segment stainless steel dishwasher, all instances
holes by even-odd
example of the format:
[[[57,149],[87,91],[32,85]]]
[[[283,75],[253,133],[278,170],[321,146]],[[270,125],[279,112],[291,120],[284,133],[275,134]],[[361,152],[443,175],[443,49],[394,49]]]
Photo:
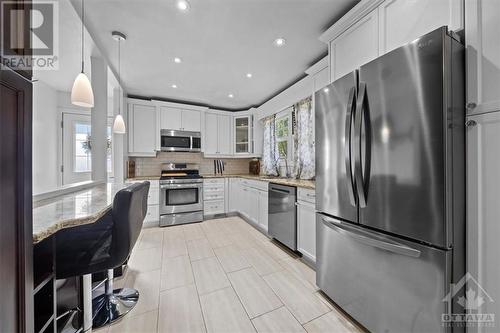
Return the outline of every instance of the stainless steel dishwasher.
[[[293,187],[275,184],[269,184],[268,217],[268,234],[289,248],[295,251],[297,250],[297,233],[296,210],[296,188]]]

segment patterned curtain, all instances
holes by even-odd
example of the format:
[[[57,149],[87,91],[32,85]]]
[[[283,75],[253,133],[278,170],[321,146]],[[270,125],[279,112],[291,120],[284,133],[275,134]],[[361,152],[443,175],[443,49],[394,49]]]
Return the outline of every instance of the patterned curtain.
[[[296,120],[294,123],[295,128],[294,145],[294,170],[293,175],[298,179],[313,179],[315,176],[315,153],[314,138],[313,123],[312,98],[308,97],[294,105],[295,118]]]
[[[262,163],[262,170],[263,174],[276,176],[279,175],[279,157],[276,140],[275,133],[275,115],[268,117],[263,120],[264,126],[263,152]]]

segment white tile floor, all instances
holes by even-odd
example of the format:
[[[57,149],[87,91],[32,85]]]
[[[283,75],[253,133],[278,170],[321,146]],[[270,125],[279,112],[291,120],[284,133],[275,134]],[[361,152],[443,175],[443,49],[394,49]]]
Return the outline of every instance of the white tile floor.
[[[340,312],[319,292],[315,282],[315,272],[293,254],[284,250],[240,218],[232,217],[194,224],[164,228],[144,229],[132,254],[126,276],[115,281],[115,285],[135,288],[140,291],[140,299],[135,308],[118,323],[93,331],[100,332],[173,332],[177,333],[206,332],[309,332],[362,332]]]

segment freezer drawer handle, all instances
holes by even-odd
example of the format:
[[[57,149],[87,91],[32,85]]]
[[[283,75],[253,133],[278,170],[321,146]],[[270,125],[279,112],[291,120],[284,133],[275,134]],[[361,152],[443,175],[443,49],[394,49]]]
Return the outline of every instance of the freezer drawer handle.
[[[421,251],[393,241],[382,240],[377,237],[369,236],[355,229],[335,220],[322,217],[323,222],[324,224],[340,234],[350,237],[364,244],[382,249],[402,255],[413,257],[417,258],[420,257]]]
[[[348,182],[347,186],[349,199],[352,206],[356,206],[354,194],[354,190],[355,184],[353,180],[351,158],[352,154],[351,149],[351,138],[352,136],[351,132],[352,124],[355,113],[355,108],[356,92],[355,87],[352,87],[349,94],[348,103],[346,113],[345,131],[344,136],[345,165]]]

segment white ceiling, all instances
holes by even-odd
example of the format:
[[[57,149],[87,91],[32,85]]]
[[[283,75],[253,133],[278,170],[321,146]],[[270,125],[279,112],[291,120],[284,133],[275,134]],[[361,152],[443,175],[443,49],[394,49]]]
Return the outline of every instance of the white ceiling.
[[[320,34],[358,2],[358,0],[190,0],[191,10],[184,14],[176,9],[174,0],[85,0],[87,28],[116,71],[117,61],[117,44],[111,37],[112,30],[119,30],[127,35],[127,41],[122,44],[122,80],[129,95],[148,97],[196,103],[229,110],[247,109],[261,104],[303,76],[304,70],[327,53],[327,46],[318,40]],[[286,47],[276,48],[272,43],[278,36],[286,38]],[[183,59],[181,64],[173,63],[174,56]],[[77,9],[80,4],[80,0],[70,0]],[[245,76],[248,72],[254,75],[250,80]],[[179,88],[173,89],[171,84],[176,84]],[[233,100],[227,96],[234,93]]]

